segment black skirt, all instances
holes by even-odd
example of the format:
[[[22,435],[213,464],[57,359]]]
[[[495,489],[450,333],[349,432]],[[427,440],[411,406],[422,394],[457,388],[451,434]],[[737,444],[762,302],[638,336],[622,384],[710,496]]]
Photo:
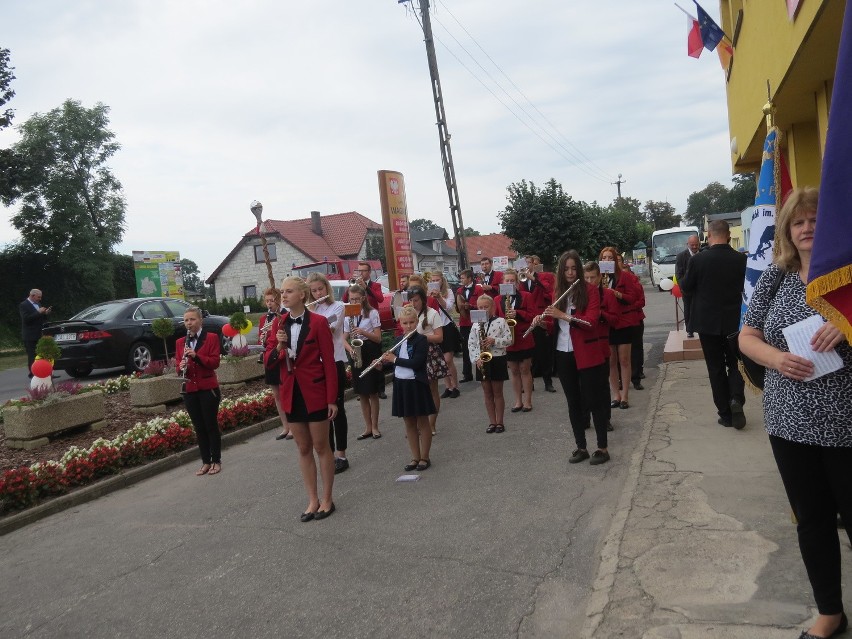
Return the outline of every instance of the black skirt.
[[[535,352],[535,348],[526,349],[515,351],[507,351],[507,356],[506,354],[507,361],[513,362],[517,362],[532,358]]]
[[[392,416],[399,417],[424,416],[433,414],[437,412],[429,386],[414,379],[401,379],[394,377],[394,382],[392,402]]]
[[[487,381],[505,381],[509,379],[507,360],[507,356],[493,357],[491,361],[483,366],[487,375]],[[479,367],[474,365],[475,371],[475,377],[476,381],[483,381],[482,372]]]
[[[459,330],[455,323],[451,322],[443,327],[443,338],[440,346],[443,353],[454,353],[460,350],[461,343],[461,339]]]
[[[352,368],[353,379],[352,384],[355,393],[359,395],[368,395],[380,393],[384,386],[384,371],[375,368],[362,378],[360,376],[361,372],[370,365],[373,361],[381,356],[381,345],[365,339],[364,344],[361,348],[362,360],[362,368]]]
[[[635,325],[618,329],[610,329],[609,341],[610,345],[616,345],[631,344],[637,327]]]
[[[291,423],[303,423],[328,421],[328,407],[312,412],[308,412],[304,399],[299,387],[298,382],[294,381],[292,403],[291,408],[291,412],[286,412],[287,421]]]

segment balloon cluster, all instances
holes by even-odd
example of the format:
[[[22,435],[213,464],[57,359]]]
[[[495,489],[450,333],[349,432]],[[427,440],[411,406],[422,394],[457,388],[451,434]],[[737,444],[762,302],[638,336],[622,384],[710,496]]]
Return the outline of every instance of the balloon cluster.
[[[222,334],[231,339],[232,346],[237,347],[243,347],[247,345],[246,335],[250,332],[253,326],[252,320],[247,320],[246,326],[240,330],[237,329],[229,323],[225,324],[222,328]]]
[[[33,376],[31,382],[31,388],[35,389],[41,387],[50,388],[52,384],[53,362],[49,360],[44,359],[40,356],[36,356],[35,360],[30,370]]]
[[[679,285],[676,281],[676,278],[668,279],[670,278],[665,278],[659,281],[659,287],[664,291],[668,291],[677,298],[682,298],[682,292]]]

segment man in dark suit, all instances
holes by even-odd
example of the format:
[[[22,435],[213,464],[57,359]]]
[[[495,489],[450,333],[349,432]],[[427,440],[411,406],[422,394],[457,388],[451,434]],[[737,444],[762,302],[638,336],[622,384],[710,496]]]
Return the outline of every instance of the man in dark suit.
[[[19,310],[22,322],[22,336],[28,360],[29,378],[33,377],[31,370],[32,365],[35,359],[37,342],[42,337],[42,327],[46,320],[46,316],[51,312],[51,307],[41,307],[42,291],[38,289],[32,289],[27,299],[20,303]]]
[[[699,242],[698,235],[690,235],[687,241],[687,248],[676,256],[675,274],[678,282],[681,282],[686,273],[689,262],[699,251]],[[684,324],[688,338],[694,337],[691,321],[691,296],[683,294]]]
[[[499,286],[502,282],[502,272],[493,270],[493,260],[489,257],[483,257],[479,260],[482,273],[479,277],[482,288],[485,293],[493,298],[499,295]]]
[[[728,335],[738,330],[747,256],[729,247],[730,232],[728,223],[723,220],[715,220],[708,225],[708,248],[691,258],[683,280],[679,280],[682,291],[692,297],[692,327],[699,335],[710,380],[713,397],[719,416],[719,423],[726,427],[743,428],[746,422],[743,410],[745,400],[743,379],[738,369],[737,358],[727,339]]]

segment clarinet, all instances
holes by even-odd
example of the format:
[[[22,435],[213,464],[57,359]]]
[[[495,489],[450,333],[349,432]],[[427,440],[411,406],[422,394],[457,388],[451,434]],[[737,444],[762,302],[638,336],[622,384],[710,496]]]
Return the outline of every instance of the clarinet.
[[[185,380],[187,377],[187,371],[189,358],[187,354],[187,351],[189,347],[189,341],[195,338],[193,334],[188,332],[185,340],[184,347],[184,353],[182,358],[181,367],[181,377]]]

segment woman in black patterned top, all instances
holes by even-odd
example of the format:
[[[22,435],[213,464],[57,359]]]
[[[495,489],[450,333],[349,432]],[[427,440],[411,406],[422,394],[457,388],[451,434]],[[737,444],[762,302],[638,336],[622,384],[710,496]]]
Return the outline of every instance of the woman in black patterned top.
[[[741,351],[766,368],[763,404],[765,425],[784,486],[797,520],[799,545],[819,612],[816,622],[802,637],[830,637],[847,627],[841,596],[841,560],[836,518],[838,512],[848,527],[852,527],[852,352],[842,332],[829,321],[822,325],[810,341],[815,352],[836,351],[844,361],[841,369],[813,379],[814,365],[810,360],[790,353],[782,329],[818,314],[806,302],[806,287],[817,213],[818,190],[810,188],[793,190],[776,219],[775,263],[763,273],[752,296],[740,335]],[[771,288],[780,276],[780,285],[773,297]],[[852,543],[852,532],[847,528],[847,533]]]

